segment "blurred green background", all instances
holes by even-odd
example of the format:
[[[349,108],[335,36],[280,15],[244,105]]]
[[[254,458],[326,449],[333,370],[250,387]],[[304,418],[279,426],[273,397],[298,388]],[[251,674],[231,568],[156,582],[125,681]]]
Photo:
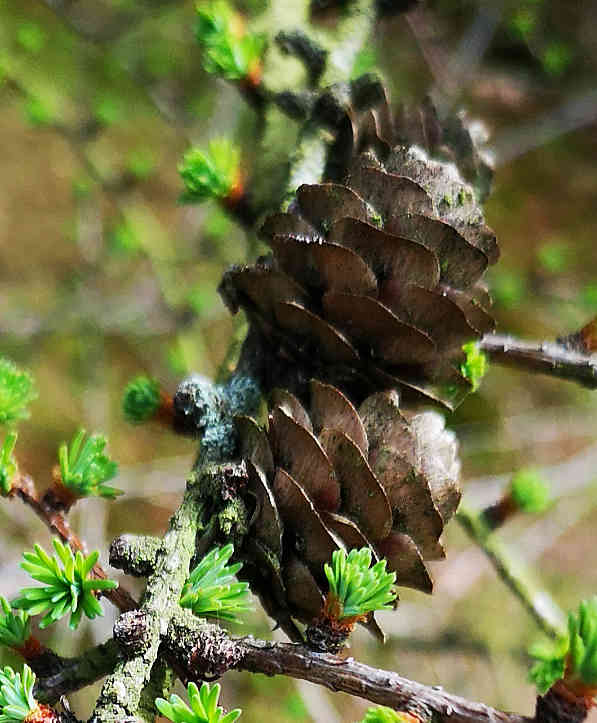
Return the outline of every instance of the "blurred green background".
[[[239,322],[229,316],[215,290],[228,264],[256,257],[260,244],[240,230],[216,204],[177,206],[181,186],[175,169],[185,148],[224,134],[238,141],[250,166],[257,121],[234,87],[205,73],[194,37],[194,2],[171,0],[0,0],[0,352],[34,372],[41,393],[28,422],[21,425],[17,450],[20,464],[43,488],[49,484],[58,446],[80,426],[105,433],[121,470],[116,484],[127,494],[111,504],[92,498],[77,505],[71,523],[106,562],[109,541],[122,531],[160,533],[177,503],[195,452],[195,444],[153,427],[131,428],[120,414],[121,390],[132,375],[147,371],[171,390],[189,370],[216,376]],[[391,87],[393,102],[421,99],[428,91],[483,122],[496,163],[494,190],[486,214],[501,241],[502,259],[489,278],[500,330],[531,338],[550,338],[575,330],[597,314],[597,3],[568,0],[499,2],[437,0],[409,15],[382,21],[352,73],[377,68]],[[489,503],[520,467],[538,467],[552,486],[557,503],[541,517],[520,517],[498,533],[564,610],[597,591],[597,567],[593,562],[597,509],[597,394],[574,385],[492,366],[481,389],[448,420],[461,439],[464,489],[471,505]],[[535,691],[526,681],[526,648],[539,632],[455,522],[447,532],[448,560],[435,565],[436,591],[432,598],[404,590],[398,612],[380,615],[391,637],[383,648],[359,632],[354,638],[351,656],[500,707],[531,713]],[[354,721],[366,707],[363,702],[291,680],[232,674],[225,677],[223,703],[244,708],[243,721]],[[38,521],[16,501],[0,505],[2,540],[0,592],[11,597],[26,579],[17,566],[24,548],[49,539]],[[72,654],[110,635],[115,612],[106,604],[106,617],[71,634],[61,622],[43,634],[61,653]],[[72,696],[71,705],[81,718],[90,712],[97,686]],[[259,613],[242,628],[261,637],[270,635],[269,621]],[[248,0],[237,7],[257,17],[263,8],[260,0]]]

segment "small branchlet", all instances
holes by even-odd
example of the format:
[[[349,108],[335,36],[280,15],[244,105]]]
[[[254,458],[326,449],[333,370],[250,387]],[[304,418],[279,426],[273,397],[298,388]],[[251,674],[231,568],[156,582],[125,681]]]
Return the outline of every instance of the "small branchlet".
[[[161,714],[175,723],[233,723],[241,714],[241,709],[236,709],[226,713],[218,705],[220,686],[216,684],[212,686],[204,682],[199,690],[194,682],[190,682],[187,687],[187,691],[190,707],[176,694],[171,695],[169,701],[159,697],[155,701],[156,707]]]
[[[392,609],[397,597],[394,587],[397,574],[386,572],[386,560],[382,559],[371,567],[372,557],[371,549],[366,547],[359,550],[351,550],[348,556],[342,548],[333,552],[331,565],[325,564],[324,569],[329,585],[329,591],[326,597],[321,617],[308,627],[306,633],[308,643],[312,648],[324,652],[338,652],[344,645],[356,622],[365,621],[370,613],[379,610]]]
[[[74,555],[69,547],[54,538],[53,543],[57,556],[50,557],[39,545],[35,544],[35,552],[25,552],[21,567],[36,580],[45,584],[41,587],[22,588],[17,599],[13,601],[13,607],[25,610],[30,616],[46,613],[39,624],[39,628],[44,628],[58,620],[70,611],[69,628],[76,629],[84,612],[90,620],[103,615],[103,611],[96,596],[96,592],[117,588],[117,583],[113,580],[88,577],[99,556],[98,550],[85,557],[80,551]]]
[[[12,668],[8,666],[0,670],[0,723],[43,722],[49,723],[60,720],[52,709],[47,706],[39,704],[32,693],[35,683],[35,675],[28,666],[24,665],[22,674],[14,672]]]
[[[125,388],[122,400],[122,409],[125,419],[132,424],[139,424],[151,420],[159,418],[171,426],[172,422],[172,398],[161,387],[158,380],[141,375],[131,380]]]
[[[369,708],[365,716],[360,723],[419,723],[420,719],[412,714],[404,712],[399,712],[387,707],[378,707],[374,708]]]
[[[59,447],[59,476],[55,482],[54,493],[62,488],[68,498],[66,505],[67,509],[76,499],[88,496],[97,496],[112,499],[124,492],[105,483],[115,477],[118,468],[117,463],[110,459],[104,452],[107,441],[102,435],[94,434],[85,438],[86,433],[84,429],[80,429],[74,437],[69,447],[66,442]]]
[[[264,35],[247,31],[243,18],[229,7],[228,3],[216,0],[198,8],[198,22],[196,28],[196,37],[203,50],[203,64],[206,71],[211,74],[217,75],[227,80],[243,82],[252,87],[257,87],[261,81],[263,55],[266,47],[266,40]]]
[[[463,345],[462,348],[466,356],[465,360],[461,365],[461,373],[472,385],[472,391],[475,392],[480,388],[481,381],[487,372],[489,367],[488,357],[481,349],[478,342],[472,341]]]
[[[19,370],[17,366],[8,359],[0,357],[0,424],[10,424],[29,417],[28,404],[39,396],[34,386],[33,377],[26,371]]]
[[[252,607],[250,603],[248,583],[236,581],[235,576],[242,566],[242,562],[227,566],[228,561],[233,553],[233,546],[229,544],[221,548],[213,548],[192,571],[182,591],[180,602],[181,606],[192,610],[196,615],[230,621],[241,622],[237,615],[251,611]]]
[[[585,701],[586,707],[593,705],[597,690],[597,596],[581,602],[577,614],[569,613],[567,634],[555,642],[535,644],[529,652],[536,661],[529,674],[531,681],[535,683],[540,694],[544,695],[556,684],[572,695]]]
[[[216,199],[231,203],[242,196],[243,190],[240,168],[240,154],[239,149],[226,139],[214,139],[209,143],[207,152],[195,147],[186,152],[178,169],[186,188],[179,200],[184,203],[201,203],[210,199]]]
[[[0,450],[0,494],[6,496],[11,492],[13,480],[18,471],[18,465],[13,455],[13,451],[17,440],[17,432],[11,431],[6,436]]]

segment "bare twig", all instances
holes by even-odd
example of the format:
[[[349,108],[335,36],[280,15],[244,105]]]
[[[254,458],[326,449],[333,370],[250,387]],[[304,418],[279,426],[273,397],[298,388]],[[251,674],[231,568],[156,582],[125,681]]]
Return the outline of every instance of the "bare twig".
[[[560,344],[549,342],[529,342],[506,336],[492,334],[484,336],[480,345],[493,361],[515,367],[522,370],[545,374],[576,382],[590,389],[597,389],[597,355],[590,356],[569,350]]]

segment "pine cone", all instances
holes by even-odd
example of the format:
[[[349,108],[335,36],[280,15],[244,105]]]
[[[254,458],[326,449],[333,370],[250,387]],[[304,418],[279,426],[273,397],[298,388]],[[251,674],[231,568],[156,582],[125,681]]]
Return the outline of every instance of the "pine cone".
[[[352,123],[348,146],[352,160],[344,182],[300,186],[288,213],[270,215],[261,231],[274,253],[252,266],[233,267],[225,275],[219,291],[233,312],[243,306],[253,326],[259,329],[282,362],[280,368],[293,368],[295,390],[302,380],[317,376],[338,385],[356,400],[378,389],[399,388],[407,395],[437,400],[453,410],[472,388],[460,372],[463,344],[493,329],[494,323],[487,310],[491,300],[480,281],[488,265],[499,258],[495,236],[486,225],[472,186],[463,181],[455,165],[431,160],[421,148],[398,145],[390,149],[388,141],[392,120],[383,102],[375,112],[367,111]],[[264,385],[292,385],[291,379],[276,377],[274,362],[269,360],[271,378]]]
[[[237,419],[242,455],[248,467],[250,489],[256,501],[251,530],[246,540],[247,574],[270,615],[296,640],[292,617],[309,623],[321,613],[326,586],[323,566],[341,544],[348,549],[371,546],[375,557],[386,557],[389,570],[397,573],[397,584],[432,593],[432,579],[424,561],[445,557],[440,535],[459,504],[457,444],[453,433],[445,429],[442,416],[432,411],[405,415],[400,411],[397,391],[379,392],[367,398],[358,411],[336,387],[312,380],[309,412],[287,391],[275,390],[272,395],[267,432],[248,416]],[[373,618],[368,622],[373,632],[380,632]]]

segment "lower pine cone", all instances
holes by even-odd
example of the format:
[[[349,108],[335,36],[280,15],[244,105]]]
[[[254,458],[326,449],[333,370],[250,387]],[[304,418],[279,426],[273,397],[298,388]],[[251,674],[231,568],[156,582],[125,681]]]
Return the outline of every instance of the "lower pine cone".
[[[535,723],[581,723],[587,717],[589,710],[587,704],[584,699],[580,698],[573,699],[568,695],[563,695],[556,685],[543,696],[537,697]]]

